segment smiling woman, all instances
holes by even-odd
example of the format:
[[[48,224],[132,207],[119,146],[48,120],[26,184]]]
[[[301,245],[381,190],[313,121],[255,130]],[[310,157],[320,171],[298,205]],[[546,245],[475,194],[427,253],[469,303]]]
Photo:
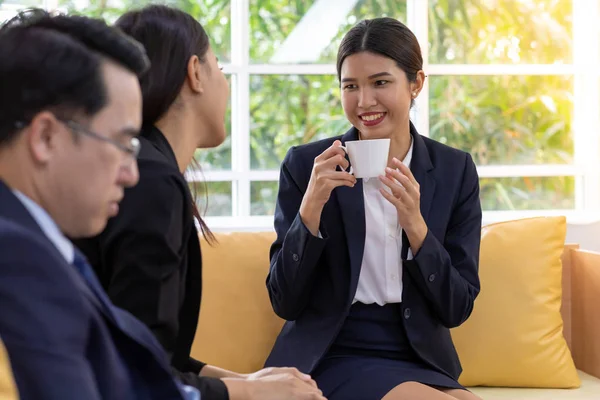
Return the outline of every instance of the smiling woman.
[[[479,288],[478,265],[481,222],[478,176],[470,155],[421,136],[409,120],[411,104],[423,87],[422,57],[417,39],[405,25],[390,17],[361,21],[346,34],[338,50],[337,66],[344,112],[352,127],[343,135],[292,148],[288,152],[281,167],[278,199],[275,214],[276,241],[271,248],[271,265],[267,286],[274,311],[288,322],[282,331],[267,361],[267,366],[291,365],[311,373],[328,400],[394,400],[408,398],[425,398],[435,400],[478,399],[457,382],[461,367],[448,330],[469,318]],[[349,165],[341,145],[381,138],[390,138],[387,167],[378,177],[358,179],[346,171]]]

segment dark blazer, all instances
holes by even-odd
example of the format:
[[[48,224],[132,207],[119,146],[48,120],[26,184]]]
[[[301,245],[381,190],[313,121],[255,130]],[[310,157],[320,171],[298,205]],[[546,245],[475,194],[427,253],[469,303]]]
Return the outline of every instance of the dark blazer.
[[[94,238],[74,241],[91,262],[103,286],[114,304],[130,312],[149,327],[169,354],[175,371],[183,382],[200,389],[203,398],[228,399],[226,387],[220,379],[199,377],[199,373],[204,364],[190,357],[191,347],[194,339],[199,315],[202,285],[202,271],[200,246],[192,210],[192,198],[188,184],[180,171],[173,151],[163,134],[155,127],[144,128],[140,138],[142,145],[138,161],[140,178],[137,185],[126,190],[118,215],[110,220],[104,231]]]
[[[275,215],[276,240],[270,249],[271,263],[267,286],[273,308],[278,315],[287,320],[266,363],[270,366],[291,365],[308,374],[315,368],[334,340],[348,313],[357,288],[365,242],[365,219],[362,179],[353,187],[337,187],[322,212],[320,231],[323,239],[313,236],[301,221],[299,209],[310,178],[314,158],[339,139],[343,142],[358,139],[358,131],[352,127],[345,135],[290,149],[281,168],[280,185]],[[470,155],[419,135],[411,123],[411,132],[414,141],[411,171],[420,185],[421,198],[420,202],[421,212],[429,228],[425,241],[413,260],[407,261],[408,238],[403,233],[403,301],[401,305],[408,337],[419,356],[432,367],[456,379],[462,371],[448,328],[457,327],[468,318],[479,290],[478,265],[480,241],[481,215],[478,175]]]
[[[183,399],[171,374],[168,360],[161,347],[148,329],[128,313],[115,307],[113,315],[105,308],[74,266],[68,263],[22,204],[5,184],[0,181],[0,334],[8,352],[21,399],[81,400]]]

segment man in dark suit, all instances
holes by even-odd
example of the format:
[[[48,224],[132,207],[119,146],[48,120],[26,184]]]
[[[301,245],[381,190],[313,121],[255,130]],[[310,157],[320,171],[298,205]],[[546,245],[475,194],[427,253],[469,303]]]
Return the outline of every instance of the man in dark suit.
[[[183,385],[172,377],[168,361],[150,331],[129,314],[113,306],[103,292],[86,260],[66,238],[94,235],[102,231],[109,217],[116,215],[124,188],[137,184],[138,176],[136,157],[140,148],[136,136],[141,124],[141,92],[137,77],[149,67],[142,47],[101,21],[82,17],[51,16],[40,10],[29,10],[0,28],[0,236],[0,335],[8,351],[21,399],[112,399],[199,399],[198,392]]]

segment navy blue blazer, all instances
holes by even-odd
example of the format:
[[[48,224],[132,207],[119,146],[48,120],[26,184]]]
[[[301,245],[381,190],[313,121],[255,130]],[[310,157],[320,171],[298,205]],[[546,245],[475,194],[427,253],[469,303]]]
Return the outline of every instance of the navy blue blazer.
[[[8,352],[21,399],[81,400],[183,399],[171,372],[167,357],[150,331],[127,312],[114,308],[115,316],[109,314],[74,266],[69,264],[45,235],[32,216],[6,185],[0,180],[0,334]]]
[[[301,221],[299,209],[310,178],[314,159],[337,139],[344,142],[358,139],[358,131],[353,127],[345,135],[289,149],[281,168],[280,185],[275,214],[276,240],[270,249],[271,265],[266,284],[273,308],[277,315],[287,320],[266,362],[267,366],[294,366],[306,373],[312,372],[335,339],[350,309],[357,287],[365,243],[365,218],[362,179],[353,187],[339,187],[334,190],[322,213],[320,228],[322,239],[312,235]],[[411,170],[420,185],[420,209],[428,227],[428,233],[421,248],[412,260],[406,260],[409,246],[407,236],[403,233],[403,300],[401,306],[409,341],[421,359],[437,370],[457,379],[462,369],[448,329],[462,324],[469,316],[480,288],[478,270],[481,224],[478,174],[470,155],[419,135],[411,123],[411,134],[414,140]]]

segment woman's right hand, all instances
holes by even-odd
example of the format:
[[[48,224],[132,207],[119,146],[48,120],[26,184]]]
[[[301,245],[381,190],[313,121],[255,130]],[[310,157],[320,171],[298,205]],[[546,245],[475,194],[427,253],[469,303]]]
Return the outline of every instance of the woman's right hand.
[[[312,380],[308,381],[304,378],[300,378],[295,374],[286,372],[274,375],[263,376],[255,380],[246,380],[226,378],[223,381],[227,388],[230,400],[327,400],[323,395],[321,391]]]
[[[333,144],[322,153],[315,158],[309,183],[300,208],[300,215],[304,224],[313,235],[317,236],[319,228],[322,210],[329,199],[334,188],[341,186],[346,186],[353,187],[356,183],[356,178],[345,170],[349,167],[349,163],[345,156],[345,152],[341,147],[341,142],[337,139]],[[338,166],[342,168],[342,172],[337,170]]]

